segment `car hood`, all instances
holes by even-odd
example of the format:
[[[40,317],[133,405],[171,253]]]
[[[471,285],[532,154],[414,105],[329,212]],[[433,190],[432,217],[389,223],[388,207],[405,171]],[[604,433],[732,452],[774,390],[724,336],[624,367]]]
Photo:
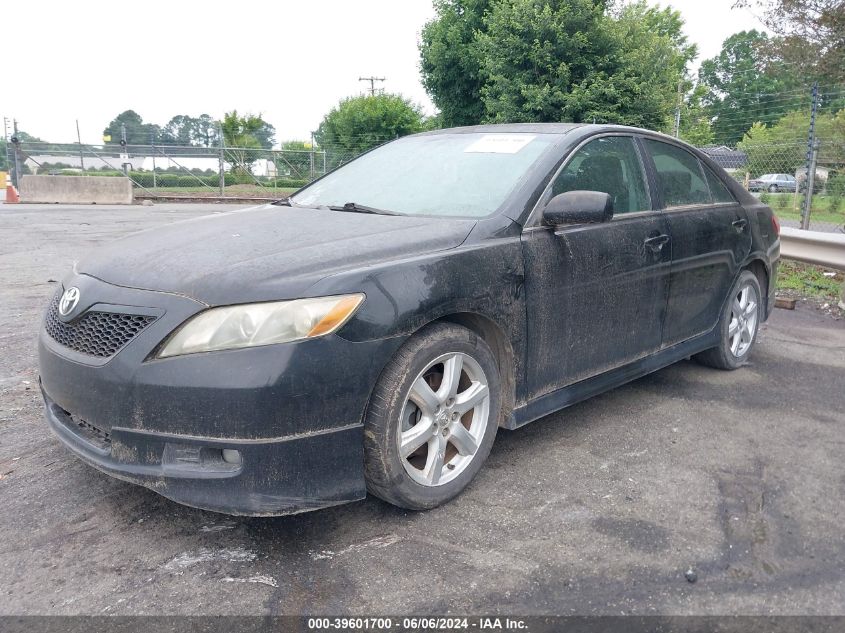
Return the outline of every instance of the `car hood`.
[[[341,271],[453,248],[466,240],[476,221],[463,219],[376,215],[318,209],[266,205],[261,207],[207,216],[133,234],[97,250],[77,265],[76,271],[119,286],[181,294],[210,305],[216,305],[289,298],[302,295],[306,289],[324,277]]]

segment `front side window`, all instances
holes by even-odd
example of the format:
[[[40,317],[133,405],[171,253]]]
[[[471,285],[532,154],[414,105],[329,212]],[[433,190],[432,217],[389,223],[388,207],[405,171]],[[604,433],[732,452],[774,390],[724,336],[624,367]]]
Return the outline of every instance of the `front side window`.
[[[657,173],[657,178],[665,207],[672,207],[703,204],[711,203],[709,189],[704,179],[698,159],[684,149],[663,142],[646,139],[645,144],[649,153],[653,160]]]
[[[552,187],[552,195],[578,190],[603,192],[609,194],[613,200],[614,214],[620,214],[650,210],[651,205],[640,160],[631,137],[609,136],[593,140],[577,151],[561,172],[557,175]]]

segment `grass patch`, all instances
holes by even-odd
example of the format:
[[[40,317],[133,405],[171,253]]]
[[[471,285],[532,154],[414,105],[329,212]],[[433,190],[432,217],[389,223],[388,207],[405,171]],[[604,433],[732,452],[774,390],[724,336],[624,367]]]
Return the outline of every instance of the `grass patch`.
[[[842,291],[842,285],[845,278],[845,273],[834,271],[820,267],[782,259],[779,263],[777,285],[778,290],[784,290],[804,296],[811,296],[834,301],[838,300]],[[825,273],[835,272],[835,276],[826,276]]]
[[[841,198],[817,195],[813,197],[811,211],[811,221],[825,223],[841,225],[845,224],[845,205]],[[801,217],[801,208],[803,204],[803,195],[799,196],[797,209],[793,207],[795,199],[794,194],[788,193],[768,194],[767,203],[780,219],[800,221]]]

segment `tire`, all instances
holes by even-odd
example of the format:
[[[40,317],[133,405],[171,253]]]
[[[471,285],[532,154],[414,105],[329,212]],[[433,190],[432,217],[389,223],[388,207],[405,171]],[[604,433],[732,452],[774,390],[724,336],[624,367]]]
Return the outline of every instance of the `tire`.
[[[777,185],[770,185],[768,189],[769,192],[774,193],[778,192],[779,189]]]
[[[414,510],[432,509],[454,498],[471,482],[488,456],[496,435],[501,412],[501,381],[495,357],[483,339],[464,327],[448,323],[437,323],[426,327],[406,342],[384,369],[371,396],[364,422],[364,463],[368,492],[394,505]],[[445,379],[445,375],[458,375],[458,381]],[[404,450],[400,451],[400,442],[404,442]]]
[[[757,277],[750,271],[744,269],[732,288],[718,325],[720,336],[720,345],[695,355],[695,359],[703,365],[724,370],[734,370],[747,363],[756,342],[760,323],[763,317],[763,296]],[[738,332],[734,334],[734,327],[738,328]],[[742,318],[737,318],[740,313]],[[742,295],[747,291],[748,295]]]

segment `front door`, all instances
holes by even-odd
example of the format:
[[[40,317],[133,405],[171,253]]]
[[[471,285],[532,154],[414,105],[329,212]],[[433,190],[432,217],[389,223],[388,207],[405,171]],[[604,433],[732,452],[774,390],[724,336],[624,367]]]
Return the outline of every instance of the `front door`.
[[[627,363],[657,351],[660,347],[667,300],[671,247],[667,220],[662,212],[653,211],[639,152],[632,138],[627,136],[604,136],[591,141],[575,152],[554,180],[542,201],[565,191],[578,190],[602,191],[610,194],[614,202],[614,219],[604,223],[551,227],[540,224],[525,229],[522,237],[526,285],[527,339],[526,381],[530,399]]]

